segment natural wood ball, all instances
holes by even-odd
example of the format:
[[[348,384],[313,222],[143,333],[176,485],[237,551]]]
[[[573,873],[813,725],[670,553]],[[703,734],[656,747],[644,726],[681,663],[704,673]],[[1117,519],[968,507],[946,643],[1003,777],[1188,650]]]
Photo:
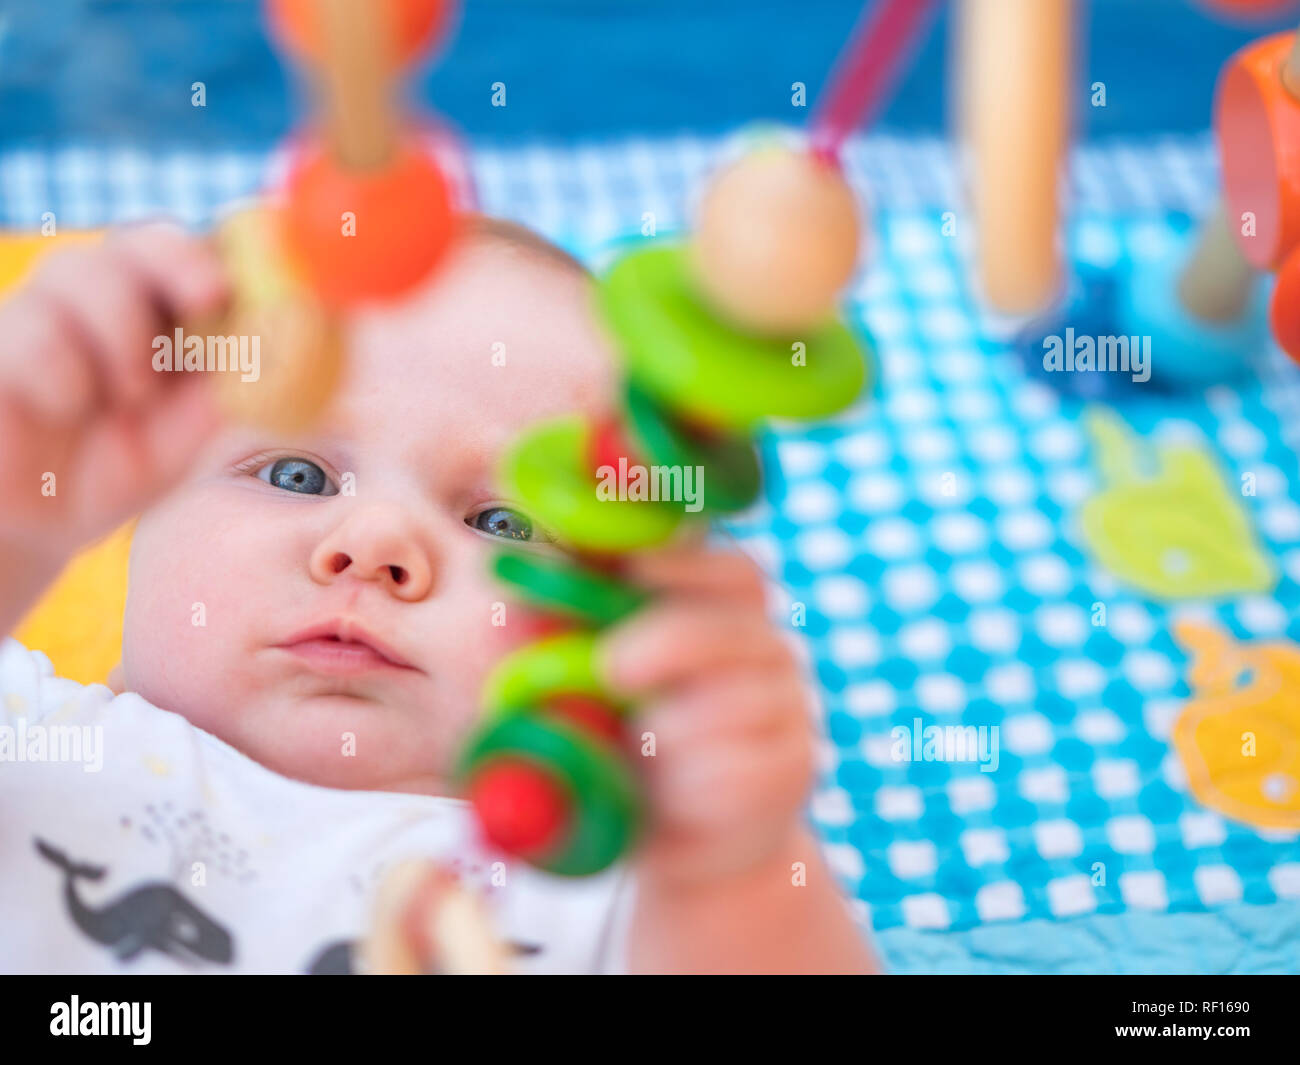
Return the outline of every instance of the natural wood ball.
[[[694,274],[704,296],[718,311],[742,328],[762,334],[787,335],[820,325],[835,314],[838,295],[852,276],[858,257],[861,236],[855,197],[838,166],[788,148],[768,147],[743,157],[714,177],[702,203],[692,247]]]

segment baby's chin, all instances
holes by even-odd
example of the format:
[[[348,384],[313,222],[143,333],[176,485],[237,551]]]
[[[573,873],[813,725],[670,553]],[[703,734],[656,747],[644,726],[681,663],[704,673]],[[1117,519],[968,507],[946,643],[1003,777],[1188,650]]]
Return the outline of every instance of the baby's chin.
[[[223,713],[215,720],[206,720],[207,715],[184,715],[195,725],[211,733],[265,767],[281,775],[315,785],[348,790],[402,791],[417,794],[452,794],[450,776],[457,740],[454,731],[424,708],[396,705],[372,698],[332,693],[276,697],[273,701],[246,701],[236,720]]]

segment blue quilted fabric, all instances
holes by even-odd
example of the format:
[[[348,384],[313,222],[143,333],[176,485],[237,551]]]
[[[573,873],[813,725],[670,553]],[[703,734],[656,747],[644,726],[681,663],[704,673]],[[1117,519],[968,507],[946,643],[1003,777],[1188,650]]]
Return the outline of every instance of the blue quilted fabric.
[[[1175,618],[1212,621],[1241,640],[1300,638],[1300,528],[1295,455],[1282,438],[1294,368],[1269,363],[1262,378],[1189,395],[1159,396],[1137,390],[1113,408],[1146,441],[1193,443],[1214,456],[1229,487],[1253,473],[1258,494],[1241,499],[1280,576],[1271,594],[1160,604],[1115,579],[1092,560],[1079,530],[1078,509],[1099,485],[1090,440],[1079,418],[1083,405],[1025,374],[1018,355],[992,336],[964,285],[960,244],[942,237],[940,212],[897,211],[880,217],[878,255],[854,305],[879,343],[884,376],[880,399],[831,425],[780,431],[771,444],[781,470],[759,537],[793,601],[806,604],[808,638],[827,709],[828,754],[825,781],[813,807],[841,875],[865,904],[874,928],[967,929],[992,922],[1139,912],[1181,913],[1300,897],[1300,845],[1294,832],[1264,831],[1226,821],[1194,800],[1168,737],[1183,698],[1187,656],[1170,634]],[[899,761],[890,730],[919,725],[999,726],[1001,746],[996,772],[969,761]],[[1076,221],[1075,246],[1095,261],[1160,253],[1186,223],[1183,219],[1086,216]],[[1096,603],[1106,606],[1105,626],[1092,623]]]

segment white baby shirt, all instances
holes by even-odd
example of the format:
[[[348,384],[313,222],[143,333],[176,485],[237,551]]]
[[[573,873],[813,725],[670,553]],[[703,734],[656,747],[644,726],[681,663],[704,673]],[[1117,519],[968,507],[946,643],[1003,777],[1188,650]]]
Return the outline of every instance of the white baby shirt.
[[[435,858],[454,870],[466,887],[482,895],[519,973],[621,972],[634,885],[625,865],[582,880],[553,877],[483,849],[466,802],[450,798],[324,788],[282,777],[181,718],[131,693],[114,696],[110,689],[57,677],[47,656],[5,637],[0,654],[0,973],[340,973],[356,971],[355,945],[367,928],[373,892],[390,866],[407,858]]]

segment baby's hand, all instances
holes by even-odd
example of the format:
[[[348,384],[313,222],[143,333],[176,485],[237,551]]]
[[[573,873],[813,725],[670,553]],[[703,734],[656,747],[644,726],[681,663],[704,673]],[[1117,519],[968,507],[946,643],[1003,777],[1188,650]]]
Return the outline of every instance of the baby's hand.
[[[171,226],[149,225],[113,232],[100,244],[55,251],[41,263],[32,279],[0,307],[0,545],[18,557],[56,564],[148,505],[177,479],[219,419],[204,374],[160,373],[152,369],[154,338],[171,334],[177,322],[214,312],[227,296],[220,261],[201,241]]]
[[[613,688],[641,700],[631,735],[654,734],[655,756],[642,758],[651,809],[651,833],[642,856],[655,875],[672,881],[698,883],[741,874],[777,857],[801,829],[801,812],[812,782],[814,736],[808,688],[787,637],[766,618],[762,577],[751,561],[738,554],[683,550],[639,557],[629,563],[629,577],[662,593],[650,606],[610,632],[602,651],[602,667]]]

